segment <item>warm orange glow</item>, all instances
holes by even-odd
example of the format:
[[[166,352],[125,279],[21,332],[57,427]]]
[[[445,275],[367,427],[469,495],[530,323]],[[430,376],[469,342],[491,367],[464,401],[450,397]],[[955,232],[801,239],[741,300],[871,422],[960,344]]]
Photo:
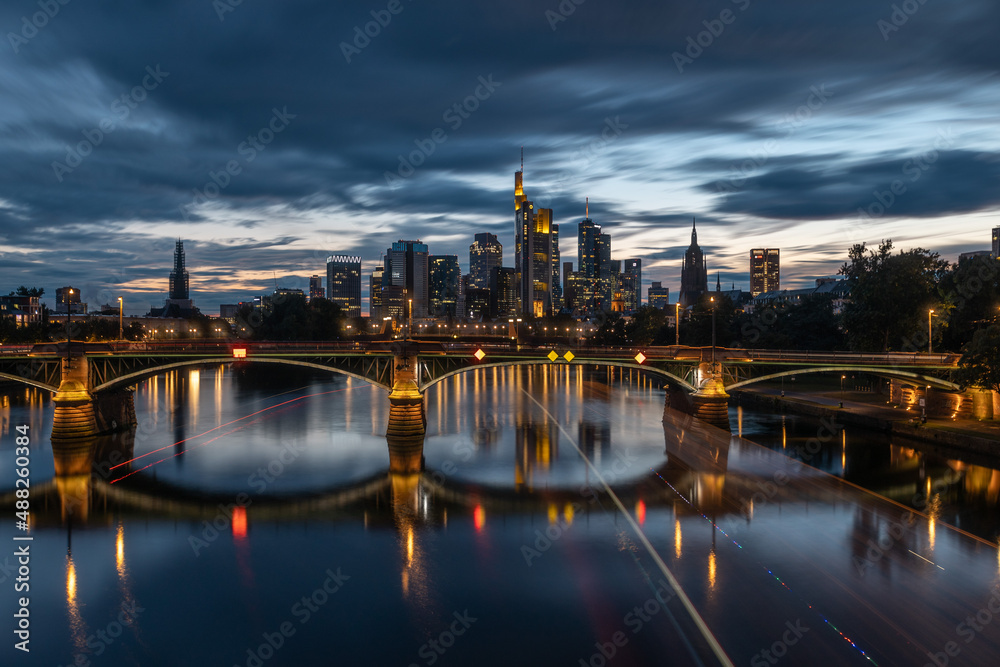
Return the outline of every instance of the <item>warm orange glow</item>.
[[[408,568],[412,564],[414,552],[414,533],[412,525],[407,527],[407,543],[406,547],[407,553],[407,564]]]
[[[477,349],[473,356],[476,357],[477,360],[481,361],[486,355],[486,353],[481,349]]]
[[[124,550],[123,527],[120,523],[117,528],[116,543],[116,566],[119,576],[124,575]]]
[[[641,351],[633,358],[635,359],[637,363],[641,365],[646,359],[647,358]]]
[[[567,525],[572,525],[575,514],[574,508],[571,503],[567,503],[564,507],[564,517]]]
[[[239,506],[234,508],[232,518],[232,527],[234,538],[245,538],[247,534],[247,517],[245,507]]]
[[[644,524],[646,516],[646,506],[643,500],[640,499],[637,503],[636,508],[636,519],[640,525]]]
[[[675,538],[674,542],[675,550],[675,557],[680,560],[682,551],[682,538],[681,525],[679,520],[675,520]]]
[[[481,531],[484,526],[485,522],[485,513],[481,505],[477,505],[474,510],[474,524],[477,531]]]
[[[76,597],[76,577],[75,566],[72,557],[68,557],[67,568],[66,590],[67,600],[70,605],[74,605]]]
[[[711,588],[714,588],[716,583],[716,555],[714,549],[710,551],[709,558],[709,569],[708,573],[709,579],[709,584]]]
[[[246,348],[233,348],[233,358],[246,358],[247,354]]]
[[[555,524],[558,519],[558,509],[555,504],[550,503],[548,507],[548,519],[550,524]]]

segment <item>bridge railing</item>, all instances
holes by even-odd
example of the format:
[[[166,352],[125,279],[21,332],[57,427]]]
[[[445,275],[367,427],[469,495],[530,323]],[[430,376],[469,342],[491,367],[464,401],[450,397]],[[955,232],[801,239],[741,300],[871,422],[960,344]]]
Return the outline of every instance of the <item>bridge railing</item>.
[[[850,362],[883,364],[892,365],[957,365],[961,355],[949,353],[936,354],[899,352],[875,353],[864,353],[829,351],[777,350],[742,350],[741,354],[752,360],[771,361],[834,361],[838,363]]]

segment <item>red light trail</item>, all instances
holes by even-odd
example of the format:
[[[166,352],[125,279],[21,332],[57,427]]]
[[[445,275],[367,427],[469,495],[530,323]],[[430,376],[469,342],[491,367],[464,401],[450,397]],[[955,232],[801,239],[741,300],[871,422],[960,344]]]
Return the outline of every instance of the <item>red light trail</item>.
[[[349,387],[305,395],[276,404],[215,427],[204,432],[184,439],[133,458],[120,464],[111,467],[110,470],[129,464],[152,454],[174,447],[190,440],[196,439],[223,428],[269,411],[304,399],[349,390],[355,387]],[[249,423],[215,437],[205,442],[183,450],[138,469],[110,482],[113,484],[152,466],[189,451],[195,448],[204,446],[233,433],[257,421]]]

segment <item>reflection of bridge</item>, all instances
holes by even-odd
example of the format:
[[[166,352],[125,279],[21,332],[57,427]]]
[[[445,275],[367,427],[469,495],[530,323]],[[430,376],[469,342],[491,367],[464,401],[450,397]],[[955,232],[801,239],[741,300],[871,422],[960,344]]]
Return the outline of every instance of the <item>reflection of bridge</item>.
[[[362,345],[353,343],[309,344],[193,342],[168,345],[127,344],[121,347],[104,344],[75,344],[69,357],[64,344],[37,346],[28,354],[0,356],[0,377],[55,392],[56,412],[53,437],[84,437],[135,422],[129,386],[149,376],[188,366],[227,363],[278,364],[319,370],[352,376],[390,391],[389,434],[403,437],[422,436],[424,429],[423,393],[435,383],[470,369],[522,365],[610,366],[633,369],[659,377],[685,400],[678,407],[716,425],[727,426],[727,390],[782,377],[812,373],[865,373],[953,392],[963,390],[950,378],[957,365],[957,355],[883,354],[754,351],[674,346],[641,350],[594,348],[547,348],[517,349],[502,345],[448,345],[438,342],[402,341]]]

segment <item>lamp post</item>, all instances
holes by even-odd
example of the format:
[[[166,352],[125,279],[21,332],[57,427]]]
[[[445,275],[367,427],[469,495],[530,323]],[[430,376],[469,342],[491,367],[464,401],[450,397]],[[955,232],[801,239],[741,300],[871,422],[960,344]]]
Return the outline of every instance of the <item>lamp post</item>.
[[[675,344],[679,347],[679,311],[680,305],[679,300],[675,304]]]
[[[710,297],[710,301],[712,304],[711,313],[712,311],[712,357],[713,371],[714,373],[715,353],[716,338],[715,321],[715,307],[714,296]]]
[[[841,393],[840,408],[843,408],[844,392],[844,382],[846,378],[846,375],[842,375],[841,378]]]
[[[409,297],[408,302],[408,309],[409,313],[407,321],[407,333],[406,338],[409,339],[412,337],[412,316],[413,318],[412,309],[412,303],[413,299]]]
[[[66,326],[67,340],[67,351],[66,356],[68,361],[70,360],[71,334],[71,314],[72,309],[71,304],[71,298],[73,293],[73,289],[69,289],[66,299],[67,311],[67,322]]]
[[[931,354],[932,352],[932,317],[934,313],[934,309],[930,309],[928,312],[928,353]]]
[[[119,306],[119,340],[123,340],[123,297],[119,296],[118,298]]]

